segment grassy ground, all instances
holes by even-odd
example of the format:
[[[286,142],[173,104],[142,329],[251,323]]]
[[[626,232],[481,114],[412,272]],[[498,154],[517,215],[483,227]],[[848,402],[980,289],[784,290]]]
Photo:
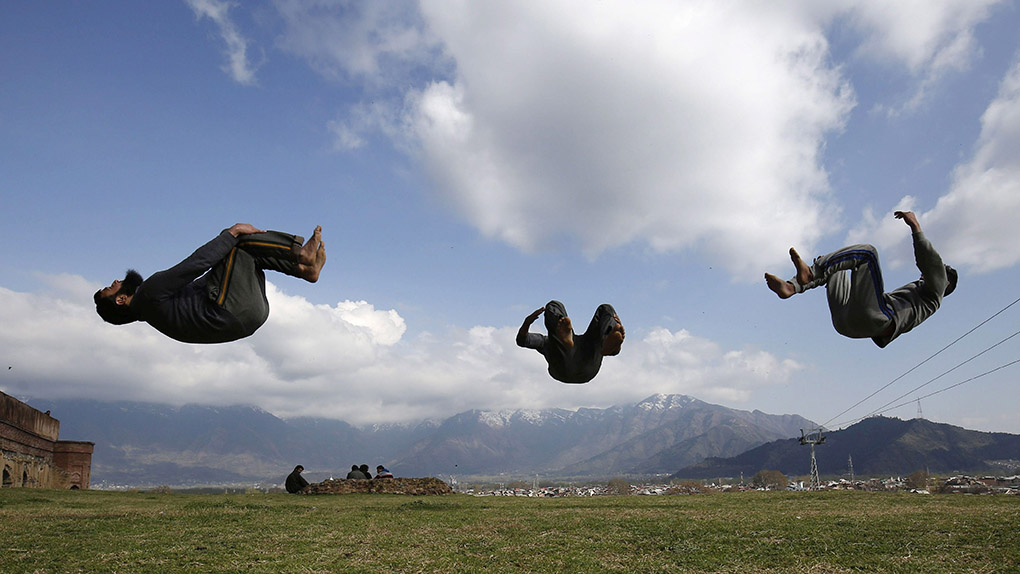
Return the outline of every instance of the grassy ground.
[[[7,489],[0,491],[0,572],[375,572],[751,572],[829,573],[844,572],[1020,572],[1020,497],[847,492],[743,493],[661,497],[627,496],[559,499],[479,498],[457,495],[415,498],[397,495],[304,496],[259,494],[201,495]]]

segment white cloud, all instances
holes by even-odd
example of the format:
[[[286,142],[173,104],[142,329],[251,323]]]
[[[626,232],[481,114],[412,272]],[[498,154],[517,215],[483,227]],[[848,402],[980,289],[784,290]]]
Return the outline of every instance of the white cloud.
[[[404,0],[375,0],[367,2],[352,2],[348,0],[275,0],[274,4],[283,20],[284,29],[278,42],[283,49],[306,58],[319,73],[338,80],[355,80],[371,87],[386,86],[394,82],[401,83],[404,75],[414,66],[431,66],[436,61],[438,47],[422,25],[415,3]]]
[[[896,67],[903,67],[917,80],[913,87],[913,93],[900,102],[882,102],[875,108],[891,116],[913,111],[922,106],[944,76],[967,69],[981,53],[974,36],[974,27],[988,19],[995,5],[1002,4],[1003,0],[907,0],[894,3],[874,1],[849,1],[831,7],[845,15],[863,36],[857,52],[860,56]]]
[[[438,334],[426,333],[406,342],[404,320],[393,310],[377,310],[370,303],[344,301],[333,306],[313,304],[269,286],[271,317],[253,337],[223,345],[188,345],[174,342],[141,322],[120,327],[104,324],[95,314],[90,296],[98,286],[75,276],[48,278],[51,293],[22,293],[0,287],[0,343],[7,366],[0,388],[13,395],[46,398],[70,397],[184,404],[254,404],[281,416],[307,415],[340,418],[354,423],[395,422],[448,416],[471,409],[604,407],[639,400],[656,393],[688,393],[707,400],[746,403],[757,389],[785,383],[801,365],[754,349],[730,350],[685,332],[656,329],[642,339],[630,337],[621,356],[606,358],[600,375],[587,385],[564,385],[548,376],[544,359],[535,351],[515,346],[516,327],[480,326]]]
[[[241,33],[229,14],[230,9],[237,4],[224,0],[184,0],[199,19],[208,18],[216,25],[222,38],[226,45],[226,53],[228,61],[225,69],[235,81],[243,85],[252,85],[256,84],[255,68],[249,60],[247,53],[248,41]]]
[[[946,262],[955,267],[984,272],[1010,267],[1020,262],[1020,236],[1016,223],[1020,216],[1020,159],[1015,152],[1020,146],[1020,60],[1018,58],[1002,82],[997,96],[987,108],[981,119],[981,132],[973,158],[956,168],[950,189],[931,210],[918,214],[921,225]],[[908,235],[902,229],[902,223],[893,219],[891,209],[888,214],[877,218],[870,212],[865,212],[863,223],[848,236],[851,243],[863,240],[889,248],[882,251],[883,261],[891,261],[895,265],[913,262]],[[894,209],[915,209],[916,201],[912,196],[903,197]]]
[[[892,6],[878,2],[789,3],[652,1],[639,3],[556,0],[539,3],[443,1],[360,3],[280,0],[276,4],[286,24],[280,45],[305,58],[325,76],[358,81],[371,95],[329,126],[339,151],[362,147],[367,133],[378,129],[417,156],[446,200],[482,233],[523,249],[579,248],[590,256],[629,243],[644,243],[661,252],[697,250],[743,280],[759,280],[760,269],[781,263],[790,244],[811,252],[816,241],[839,225],[841,211],[832,198],[821,155],[827,137],[843,128],[855,103],[854,91],[831,56],[825,33],[839,21],[859,34],[859,55],[910,72],[917,89],[908,106],[918,105],[946,72],[964,69],[981,52],[974,42],[973,27],[987,19],[998,0],[907,1]],[[905,105],[888,101],[888,110]]]
[[[940,74],[948,70],[965,69],[977,52],[973,34],[974,27],[989,17],[992,7],[1003,2],[1002,0],[902,0],[894,3],[871,1],[845,3],[841,10],[845,9],[864,35],[859,50],[862,55],[877,60],[892,60],[905,66],[913,74],[919,76]]]
[[[952,185],[948,194],[941,198],[928,216],[932,225],[948,237],[945,257],[979,272],[1013,266],[1020,261],[1020,234],[1016,223],[1020,217],[1020,156],[1016,153],[1020,146],[1020,60],[1017,60],[1001,83],[998,95],[986,110],[981,119],[982,128],[974,157],[955,171]]]
[[[675,332],[662,328],[655,328],[627,356],[619,355],[626,371],[638,374],[635,378],[644,385],[664,393],[678,392],[711,401],[746,402],[755,390],[788,382],[793,374],[805,367],[791,359],[781,359],[758,349],[725,350],[718,343],[694,336],[685,330]]]
[[[455,79],[430,83],[411,97],[407,111],[407,132],[444,193],[481,232],[530,251],[565,238],[576,238],[590,255],[637,240],[662,251],[700,247],[744,279],[757,278],[763,252],[782,254],[790,244],[810,244],[822,234],[820,212],[833,209],[818,154],[825,134],[840,129],[854,101],[848,85],[827,60],[827,43],[821,31],[794,11],[755,4],[648,2],[639,4],[550,2],[498,4],[423,2],[425,18],[458,66]]]

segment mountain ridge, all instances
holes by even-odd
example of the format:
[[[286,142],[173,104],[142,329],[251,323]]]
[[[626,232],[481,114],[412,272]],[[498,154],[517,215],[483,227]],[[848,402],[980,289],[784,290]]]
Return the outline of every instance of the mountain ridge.
[[[797,415],[771,415],[713,405],[685,395],[656,394],[638,402],[602,408],[469,410],[440,421],[355,426],[341,420],[301,417],[283,420],[257,407],[238,405],[219,407],[188,405],[177,407],[147,403],[82,400],[27,400],[35,408],[52,411],[61,422],[62,438],[96,442],[92,475],[95,482],[143,484],[174,484],[278,478],[300,463],[310,477],[345,476],[351,464],[384,464],[402,476],[533,474],[552,476],[591,477],[673,471],[682,466],[661,453],[682,439],[695,442],[699,453],[715,456],[732,456],[741,448],[792,435],[815,424]],[[733,438],[719,447],[711,442],[717,434]],[[711,426],[734,427],[710,433]]]
[[[814,448],[820,475],[841,475],[848,472],[849,462],[852,458],[855,473],[863,475],[906,475],[919,470],[940,474],[992,473],[1005,471],[1020,472],[1020,435],[975,431],[918,418],[907,420],[881,416],[867,418],[843,430],[824,433],[826,441]],[[810,475],[810,455],[797,438],[767,442],[731,458],[707,457],[699,463],[682,468],[673,474],[674,478],[701,478],[734,477],[742,474],[747,478],[763,469],[776,470],[792,476]]]

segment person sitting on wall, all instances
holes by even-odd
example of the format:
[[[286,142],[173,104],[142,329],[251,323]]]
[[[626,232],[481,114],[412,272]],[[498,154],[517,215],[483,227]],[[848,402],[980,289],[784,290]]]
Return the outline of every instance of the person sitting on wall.
[[[393,474],[382,465],[378,465],[376,470],[377,472],[375,477],[376,479],[389,478],[394,478]]]
[[[348,472],[346,479],[351,480],[363,480],[371,478],[365,474],[359,467],[358,465],[352,465],[351,471]]]

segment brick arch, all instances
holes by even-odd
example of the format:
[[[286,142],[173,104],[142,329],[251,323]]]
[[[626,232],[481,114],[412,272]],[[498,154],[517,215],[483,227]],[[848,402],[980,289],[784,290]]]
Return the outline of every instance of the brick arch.
[[[5,465],[3,469],[2,476],[2,487],[6,488],[13,487],[13,478],[11,474],[11,467],[6,465]]]

